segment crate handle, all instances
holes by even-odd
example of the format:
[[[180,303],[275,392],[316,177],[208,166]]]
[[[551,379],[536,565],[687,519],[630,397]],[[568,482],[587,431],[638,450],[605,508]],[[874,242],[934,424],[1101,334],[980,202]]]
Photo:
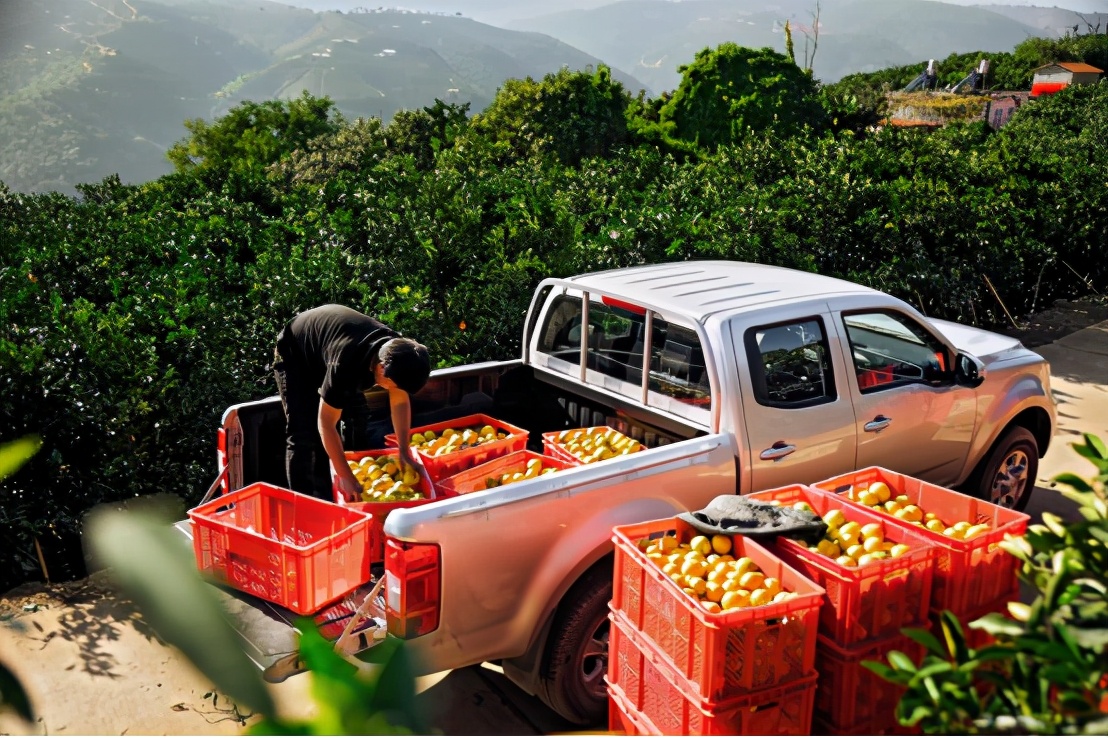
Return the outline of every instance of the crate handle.
[[[229,465],[223,467],[218,473],[216,478],[203,497],[198,505],[203,505],[209,501],[214,497],[216,491],[224,480],[227,479],[229,469]]]

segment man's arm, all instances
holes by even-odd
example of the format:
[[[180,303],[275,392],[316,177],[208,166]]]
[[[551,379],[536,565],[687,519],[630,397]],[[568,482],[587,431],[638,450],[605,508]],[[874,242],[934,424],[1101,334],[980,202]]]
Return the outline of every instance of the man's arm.
[[[406,465],[414,468],[422,474],[422,467],[412,454],[411,449],[411,407],[408,393],[398,388],[388,388],[392,421],[398,442],[400,457]]]
[[[337,429],[338,423],[341,417],[341,409],[333,407],[321,399],[318,416],[318,430],[325,450],[337,474],[338,486],[347,501],[359,501],[362,489],[346,461],[342,441]]]

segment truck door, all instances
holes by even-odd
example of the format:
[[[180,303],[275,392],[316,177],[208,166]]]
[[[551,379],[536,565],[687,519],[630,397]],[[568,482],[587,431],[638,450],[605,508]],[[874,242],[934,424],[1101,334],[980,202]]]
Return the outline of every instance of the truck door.
[[[852,363],[848,384],[843,391],[852,395],[857,419],[858,467],[881,466],[945,486],[958,482],[974,432],[976,412],[976,390],[955,384],[952,370],[955,353],[916,317],[891,307],[861,307],[839,312],[837,328],[843,332],[844,359]]]
[[[732,337],[737,353],[737,369],[743,407],[742,412],[750,468],[743,475],[742,491],[753,491],[799,483],[811,483],[852,470],[856,460],[856,421],[848,389],[843,388],[848,376],[843,363],[837,332],[828,329],[830,314],[822,303],[818,308],[800,306],[773,311],[774,322],[766,324],[764,317],[739,317],[731,322]]]

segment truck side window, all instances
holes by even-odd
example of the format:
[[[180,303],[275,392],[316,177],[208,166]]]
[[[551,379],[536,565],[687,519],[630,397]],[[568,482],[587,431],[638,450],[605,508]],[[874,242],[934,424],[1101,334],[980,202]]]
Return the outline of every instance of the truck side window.
[[[909,317],[892,312],[874,312],[843,314],[843,321],[849,341],[859,388],[864,393],[879,391],[892,386],[914,383],[941,384],[952,380],[952,373],[947,369],[952,364],[945,347],[922,327]]]
[[[653,322],[654,334],[651,353],[649,391],[667,396],[683,404],[706,407],[711,405],[711,393],[703,352],[698,335],[693,329],[666,321],[656,313]]]
[[[827,340],[822,321],[818,318],[810,318],[802,321],[752,328],[747,330],[744,337],[755,398],[762,405],[785,408],[802,408],[833,401],[837,396]]]

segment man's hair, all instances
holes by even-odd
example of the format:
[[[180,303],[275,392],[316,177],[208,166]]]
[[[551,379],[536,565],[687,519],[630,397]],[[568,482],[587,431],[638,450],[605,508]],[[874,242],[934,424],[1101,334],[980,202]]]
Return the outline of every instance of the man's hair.
[[[406,338],[394,338],[386,343],[379,352],[379,359],[384,376],[392,381],[401,389],[410,394],[415,394],[426,384],[430,371],[429,353],[426,347],[412,339]]]

